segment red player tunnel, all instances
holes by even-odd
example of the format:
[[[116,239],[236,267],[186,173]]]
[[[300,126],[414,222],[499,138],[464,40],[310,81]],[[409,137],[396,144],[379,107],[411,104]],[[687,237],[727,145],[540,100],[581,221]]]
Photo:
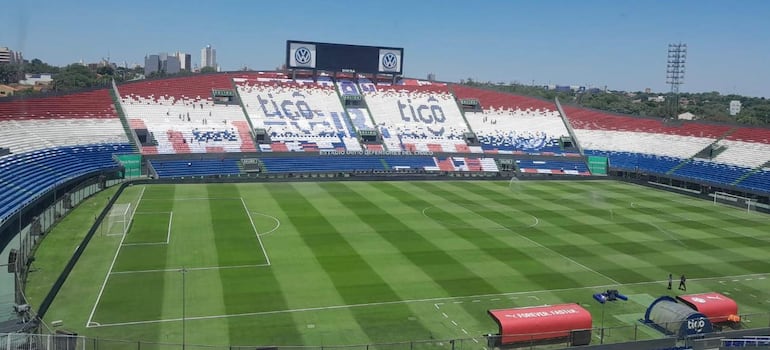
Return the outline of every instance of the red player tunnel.
[[[587,345],[590,341],[590,333],[592,326],[592,318],[590,313],[579,305],[574,303],[555,305],[493,310],[487,311],[499,326],[499,332],[501,336],[500,345],[523,342],[553,340],[559,338],[566,338],[574,335],[573,332],[582,331],[579,337],[573,337],[572,345]]]
[[[676,296],[678,300],[704,315],[713,323],[733,322],[738,320],[738,306],[736,302],[727,296],[714,292],[695,294]]]

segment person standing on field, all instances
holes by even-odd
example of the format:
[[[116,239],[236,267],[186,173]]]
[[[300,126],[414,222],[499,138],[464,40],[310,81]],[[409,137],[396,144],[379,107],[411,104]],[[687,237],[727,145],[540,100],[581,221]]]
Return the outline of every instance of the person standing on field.
[[[668,278],[668,284],[667,289],[670,290],[672,289],[672,275],[673,274],[669,273]]]
[[[682,274],[680,278],[680,281],[678,289],[686,291],[686,278],[684,274]]]

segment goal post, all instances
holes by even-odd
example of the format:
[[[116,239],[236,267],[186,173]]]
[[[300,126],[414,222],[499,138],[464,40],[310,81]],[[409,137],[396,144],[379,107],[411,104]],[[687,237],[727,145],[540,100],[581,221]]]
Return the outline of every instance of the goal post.
[[[132,212],[133,208],[132,203],[124,203],[120,204],[114,204],[109,213],[107,219],[107,226],[106,235],[122,235],[126,234],[130,225],[131,219],[133,217]]]
[[[750,212],[755,209],[756,204],[757,200],[752,198],[732,194],[725,192],[721,192],[717,191],[712,193],[714,205],[721,204],[726,204],[742,208],[746,208],[746,212]]]

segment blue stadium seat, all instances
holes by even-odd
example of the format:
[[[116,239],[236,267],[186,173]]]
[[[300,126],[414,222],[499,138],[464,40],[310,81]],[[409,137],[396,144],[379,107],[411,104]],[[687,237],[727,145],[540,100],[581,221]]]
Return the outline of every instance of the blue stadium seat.
[[[748,173],[751,169],[747,168],[711,162],[694,160],[685,164],[674,172],[674,175],[695,179],[722,185],[727,184],[732,184],[742,176]]]
[[[96,171],[114,168],[119,165],[112,158],[114,153],[134,152],[133,147],[128,144],[100,144],[68,147],[61,147],[39,150],[20,154],[16,154],[0,159],[0,190],[3,194],[0,204],[0,222],[4,221],[21,208],[62,182],[74,178]]]
[[[268,172],[278,173],[301,172],[326,172],[384,170],[384,166],[378,157],[368,157],[363,156],[359,157],[340,157],[336,158],[322,157],[306,157],[284,158],[263,158],[261,159]]]
[[[611,151],[585,150],[585,155],[603,156],[609,158],[609,168],[635,171],[636,170],[655,173],[665,174],[685,160],[679,158],[636,153]]]
[[[150,161],[160,178],[175,177],[203,176],[222,175],[235,175],[241,173],[237,159],[215,159],[211,160],[160,160]]]

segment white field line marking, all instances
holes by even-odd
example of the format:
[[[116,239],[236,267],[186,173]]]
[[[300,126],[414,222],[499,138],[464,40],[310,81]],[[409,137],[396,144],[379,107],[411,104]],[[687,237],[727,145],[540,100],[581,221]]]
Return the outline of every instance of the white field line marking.
[[[177,201],[200,200],[238,200],[241,198],[239,197],[234,197],[230,198],[224,197],[219,198],[215,197],[200,197],[180,198],[175,197],[173,198],[149,198],[144,200],[149,201]]]
[[[169,220],[167,234],[167,238],[165,243],[167,244],[170,242],[170,238],[172,226],[173,215],[173,211],[169,213]]]
[[[243,265],[223,266],[201,267],[185,267],[185,270],[189,271],[208,270],[215,270],[236,269],[247,268],[266,267],[271,265],[265,264],[254,264],[250,265]],[[155,273],[162,272],[179,272],[181,268],[168,268],[166,269],[142,270],[128,271],[124,271],[110,272],[114,275],[123,274]]]
[[[426,302],[437,302],[454,300],[458,299],[485,298],[499,296],[511,296],[529,294],[554,293],[578,290],[599,289],[617,286],[613,284],[600,285],[557,289],[513,292],[490,294],[456,297],[441,297],[367,303],[344,305],[338,305],[281,310],[218,315],[186,317],[185,320],[199,320],[255,316],[276,314],[331,310],[399,304],[408,304]],[[172,322],[182,321],[182,318],[174,318],[172,319],[165,319],[116,323],[87,326],[88,328],[118,326]],[[691,278],[687,281],[706,281],[710,280],[737,277],[761,276],[770,275],[770,273],[762,273],[760,274],[753,274],[729,276],[720,276],[700,278]],[[667,282],[667,280],[627,283],[623,286],[658,284]]]
[[[87,328],[91,324],[95,311],[99,303],[104,291],[107,282],[111,274],[120,251],[127,234],[124,233],[121,238],[120,242],[117,248],[101,287],[87,321],[86,326]],[[138,199],[137,204],[137,209],[141,202],[144,193],[147,187],[143,187]],[[136,211],[134,211],[131,216],[130,222],[132,221]]]
[[[532,224],[528,226],[527,227],[527,228],[531,228],[536,227],[539,223],[539,218],[535,216],[530,214],[530,216],[532,216],[535,220],[536,221]]]
[[[161,242],[146,242],[130,243],[126,243],[122,246],[138,246],[161,245],[168,245],[170,241],[171,227],[172,226],[173,212],[146,212],[142,214],[169,214],[169,222],[167,232],[167,237],[165,241]]]
[[[671,233],[669,231],[662,228],[656,224],[652,222],[647,223],[660,231],[661,232],[665,234],[670,238],[674,240],[680,245],[684,247],[686,247],[687,246]]]
[[[469,212],[473,214],[491,222],[507,231],[513,233],[531,243],[546,250],[571,262],[610,281],[615,285],[621,285],[621,283],[614,279],[608,276],[589,267],[578,262],[573,259],[559,253],[537,242],[502,225],[496,222],[497,221],[490,220],[479,214],[473,211],[466,208]],[[464,206],[457,204],[464,208]]]
[[[165,245],[168,243],[164,242],[142,242],[138,243],[124,243],[123,246],[142,246],[161,245]]]
[[[465,334],[470,334],[463,328],[461,328],[461,331]]]
[[[454,326],[458,326],[458,323],[456,321],[452,320],[451,322]]]
[[[479,343],[477,339],[476,338],[472,338],[472,339],[475,343]]]
[[[134,214],[139,215],[143,215],[160,214],[168,214],[172,213],[170,212],[152,211],[150,212],[135,212]],[[145,201],[147,201],[146,198]]]
[[[654,227],[660,231],[661,232],[665,234],[670,238],[674,240],[679,244],[686,247],[687,246],[667,230],[664,229],[652,222],[648,222],[648,224]],[[630,204],[631,208],[640,209],[646,209],[634,202],[630,202]]]
[[[240,201],[241,201],[248,217],[255,234],[256,237],[260,245],[262,251],[266,259],[266,262],[269,267],[271,265],[270,260],[260,236],[259,232],[257,230],[252,217],[248,208],[243,198],[241,197],[240,196]]]
[[[276,226],[270,230],[267,231],[259,234],[259,236],[264,236],[269,234],[279,229],[281,225],[281,221],[275,217],[270,215],[265,214],[258,212],[251,212],[252,215],[257,215],[265,217],[272,219],[276,222]]]

